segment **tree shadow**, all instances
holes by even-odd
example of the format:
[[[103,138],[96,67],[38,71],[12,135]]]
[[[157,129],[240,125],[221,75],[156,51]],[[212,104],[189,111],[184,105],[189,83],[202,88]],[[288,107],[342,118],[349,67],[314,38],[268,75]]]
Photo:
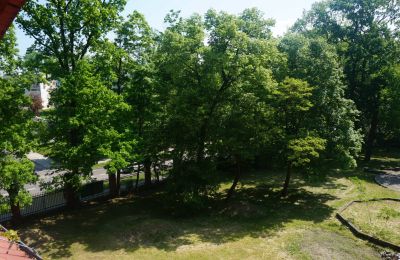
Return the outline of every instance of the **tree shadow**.
[[[327,202],[336,198],[331,195],[311,192],[301,188],[303,182],[299,179],[295,178],[288,197],[280,199],[280,187],[282,176],[277,177],[267,174],[249,173],[244,181],[247,184],[237,191],[233,199],[229,203],[225,202],[223,193],[216,196],[207,209],[197,212],[193,217],[179,218],[173,215],[170,208],[164,205],[166,195],[161,186],[151,193],[147,192],[133,197],[113,200],[101,203],[93,203],[93,206],[50,216],[25,225],[20,231],[21,238],[35,248],[39,249],[40,253],[51,258],[63,258],[72,256],[71,246],[76,242],[84,246],[84,251],[95,252],[123,250],[127,252],[133,252],[141,248],[154,248],[164,251],[175,251],[188,246],[194,246],[199,242],[216,245],[239,240],[245,237],[268,237],[272,235],[287,223],[297,220],[319,223],[330,217],[335,209],[328,206]]]

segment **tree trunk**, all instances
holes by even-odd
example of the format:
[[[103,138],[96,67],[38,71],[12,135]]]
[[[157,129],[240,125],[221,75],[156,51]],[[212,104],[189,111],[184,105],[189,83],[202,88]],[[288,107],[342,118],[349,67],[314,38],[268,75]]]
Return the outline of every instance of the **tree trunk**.
[[[144,169],[145,181],[145,185],[146,187],[151,186],[152,183],[151,178],[151,160],[147,158],[146,160],[145,158],[144,165]]]
[[[9,190],[11,191],[8,191],[10,198],[9,203],[10,201],[10,205],[12,216],[12,220],[13,224],[19,224],[21,221],[22,217],[19,204],[16,200],[16,194],[18,194],[18,191],[14,190]]]
[[[283,187],[282,193],[282,197],[286,197],[288,194],[288,190],[291,176],[292,170],[292,166],[291,162],[288,162],[287,166],[287,170],[286,177]]]
[[[19,204],[18,203],[15,205],[11,205],[12,219],[13,224],[19,224],[21,222],[22,218],[22,217]]]
[[[66,206],[71,209],[76,207],[79,205],[80,201],[78,195],[75,190],[73,186],[72,188],[72,185],[67,183],[64,188],[64,197],[66,201]]]
[[[206,133],[206,123],[204,123],[201,127],[199,133],[199,138],[197,150],[197,162],[200,162],[204,160],[205,154],[204,156]]]
[[[369,162],[371,158],[373,150],[373,147],[376,136],[378,124],[378,111],[376,110],[373,114],[371,121],[370,127],[368,135],[365,146],[365,158],[364,158],[366,162]]]
[[[77,207],[80,203],[79,195],[77,191],[77,190],[72,183],[73,180],[72,180],[74,176],[78,175],[77,170],[75,170],[71,173],[67,173],[64,177],[65,178],[64,191],[64,197],[66,201],[66,206],[69,208],[73,208]]]
[[[158,182],[160,182],[159,169],[158,171],[157,166],[155,162],[153,165],[153,170],[156,176],[157,183]]]
[[[139,182],[140,167],[141,166],[139,162],[137,168],[136,182],[135,187],[135,191],[137,191]]]
[[[116,186],[117,190],[117,194],[119,197],[120,193],[121,181],[120,182],[121,178],[121,171],[119,168],[117,171],[117,182],[116,180],[117,184],[117,188]]]
[[[236,158],[235,161],[236,167],[235,176],[234,180],[227,194],[226,200],[229,201],[232,196],[239,181],[241,176],[240,158],[237,156],[234,157]]]
[[[111,197],[113,198],[117,196],[117,183],[116,174],[114,173],[110,173],[108,177],[109,177],[110,194]]]

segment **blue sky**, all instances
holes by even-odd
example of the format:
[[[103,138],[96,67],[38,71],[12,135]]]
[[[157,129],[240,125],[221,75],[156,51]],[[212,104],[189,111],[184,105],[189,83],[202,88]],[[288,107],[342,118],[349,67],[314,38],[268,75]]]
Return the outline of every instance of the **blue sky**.
[[[237,14],[246,8],[257,7],[264,12],[266,17],[276,19],[276,24],[274,31],[274,35],[282,35],[287,29],[291,25],[301,16],[304,10],[308,10],[316,0],[128,0],[123,16],[137,10],[144,14],[150,25],[154,28],[160,30],[164,29],[163,21],[166,14],[172,9],[182,11],[182,16],[187,17],[194,13],[204,14],[208,9],[213,8],[219,11],[223,10],[230,13]],[[26,49],[33,43],[33,40],[24,35],[22,31],[18,29],[17,34],[20,53],[24,54]]]

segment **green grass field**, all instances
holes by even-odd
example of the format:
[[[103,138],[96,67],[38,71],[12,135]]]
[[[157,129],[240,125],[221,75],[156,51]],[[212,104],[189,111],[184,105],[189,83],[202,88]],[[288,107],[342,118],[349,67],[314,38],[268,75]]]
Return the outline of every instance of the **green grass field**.
[[[224,181],[219,194],[207,210],[199,211],[193,217],[179,218],[172,215],[172,210],[164,204],[165,193],[162,187],[151,192],[92,205],[86,208],[42,218],[23,227],[18,231],[22,239],[35,248],[46,258],[51,259],[280,259],[379,259],[380,249],[356,238],[333,217],[338,209],[353,199],[366,198],[400,197],[400,193],[388,190],[374,183],[373,176],[358,169],[349,171],[331,170],[321,170],[319,175],[306,178],[299,174],[294,176],[289,197],[281,200],[279,193],[284,175],[269,171],[253,171],[246,174],[231,202],[225,203],[223,196],[231,183]],[[375,157],[373,164],[394,163],[391,158]]]
[[[366,202],[354,204],[344,211],[342,215],[366,233],[400,246],[400,202],[390,201],[374,201],[372,202]]]

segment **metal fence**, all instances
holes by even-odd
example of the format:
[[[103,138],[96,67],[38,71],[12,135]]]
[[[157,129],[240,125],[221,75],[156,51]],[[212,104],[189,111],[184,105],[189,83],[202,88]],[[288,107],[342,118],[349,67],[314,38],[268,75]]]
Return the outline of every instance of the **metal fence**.
[[[66,206],[66,201],[64,197],[63,191],[58,191],[54,192],[45,192],[33,196],[31,204],[21,209],[21,216],[29,216],[47,212],[53,210]],[[109,189],[104,189],[104,181],[98,181],[90,183],[83,186],[81,190],[80,197],[80,201],[85,202],[97,199],[98,198],[105,197],[109,195]],[[121,184],[120,191],[123,193],[132,190],[133,186],[133,181],[128,181],[128,182]],[[7,212],[0,215],[0,223],[5,222],[11,220],[12,216],[11,212]],[[140,185],[144,184],[141,181]]]

